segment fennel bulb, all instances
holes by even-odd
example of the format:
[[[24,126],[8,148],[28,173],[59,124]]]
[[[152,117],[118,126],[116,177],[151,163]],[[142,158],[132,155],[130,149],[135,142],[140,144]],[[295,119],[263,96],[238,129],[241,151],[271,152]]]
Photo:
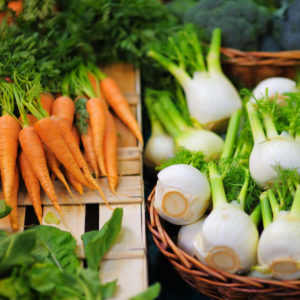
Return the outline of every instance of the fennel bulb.
[[[212,267],[220,270],[232,273],[247,272],[256,261],[257,246],[259,237],[257,229],[251,218],[241,209],[227,202],[221,175],[218,172],[215,164],[211,162],[209,165],[209,170],[212,193],[213,205],[213,210],[205,220],[201,231],[196,237],[194,241],[194,248],[196,256],[203,262]]]
[[[260,186],[265,186],[274,181],[278,175],[276,169],[279,166],[284,169],[297,169],[300,175],[300,144],[292,137],[285,133],[278,134],[271,115],[266,112],[262,112],[267,136],[265,135],[264,130],[259,118],[256,106],[250,101],[246,104],[252,132],[254,139],[254,146],[250,155],[249,163],[249,167],[251,175]]]
[[[300,185],[298,185],[290,212],[280,212],[275,218],[273,222],[265,226],[260,238],[258,246],[258,258],[259,266],[255,267],[257,270],[267,274],[271,274],[272,277],[283,280],[294,280],[300,278]],[[263,219],[265,214],[263,211]]]
[[[210,203],[210,199],[211,193],[208,181],[205,175],[197,169],[189,165],[182,164],[178,164],[167,167],[158,173],[158,179],[155,193],[154,206],[160,216],[169,222],[178,225],[182,225],[189,224],[199,219],[204,214]]]
[[[254,89],[252,93],[253,93],[253,98],[252,96],[251,101],[255,101],[254,99],[258,100],[265,97],[266,93],[266,89],[268,89],[268,97],[272,98],[276,96],[276,95],[280,98],[282,97],[284,93],[292,92],[296,92],[297,91],[296,82],[288,78],[282,77],[272,77],[264,80],[259,83]]]
[[[200,44],[195,31],[191,25],[186,25],[185,29],[170,37],[167,43],[160,49],[151,49],[148,54],[169,71],[177,80],[181,85],[184,90],[190,115],[205,127],[209,129],[221,129],[233,113],[242,106],[240,96],[235,88],[222,71],[220,59],[221,30],[217,27],[213,32],[209,52],[207,58],[207,68],[206,68]]]
[[[172,137],[166,134],[162,126],[156,116],[153,110],[150,99],[147,95],[147,91],[146,93],[145,102],[147,107],[151,125],[151,135],[147,142],[145,147],[144,158],[146,165],[151,167],[155,167],[160,165],[167,160],[174,156],[174,150],[175,146],[174,141]]]
[[[202,217],[201,219],[193,223],[187,225],[181,226],[181,227],[178,233],[177,239],[177,243],[178,247],[190,255],[193,256],[195,255],[194,246],[193,247],[194,240],[197,235],[202,229],[205,219],[205,217]]]
[[[153,108],[158,118],[171,136],[173,136],[175,143],[178,148],[182,147],[191,151],[201,151],[204,155],[205,159],[208,160],[216,158],[219,158],[224,146],[224,142],[222,138],[214,132],[201,128],[194,128],[188,125],[182,117],[180,113],[170,98],[169,94],[165,92],[157,92],[157,98],[153,104]]]

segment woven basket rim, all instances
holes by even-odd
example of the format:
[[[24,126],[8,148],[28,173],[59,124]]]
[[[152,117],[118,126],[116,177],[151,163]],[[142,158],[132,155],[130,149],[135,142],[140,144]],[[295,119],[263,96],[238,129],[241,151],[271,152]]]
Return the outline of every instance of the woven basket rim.
[[[147,208],[149,215],[147,219],[147,226],[151,233],[154,241],[160,251],[175,267],[179,269],[187,275],[191,277],[195,277],[199,280],[204,281],[212,286],[216,287],[228,288],[240,292],[250,293],[265,294],[277,296],[291,296],[300,295],[300,280],[284,280],[266,279],[233,274],[212,268],[202,263],[202,262],[186,253],[178,247],[170,237],[161,224],[159,215],[154,207],[155,186],[147,199]],[[182,278],[192,285],[186,278]]]

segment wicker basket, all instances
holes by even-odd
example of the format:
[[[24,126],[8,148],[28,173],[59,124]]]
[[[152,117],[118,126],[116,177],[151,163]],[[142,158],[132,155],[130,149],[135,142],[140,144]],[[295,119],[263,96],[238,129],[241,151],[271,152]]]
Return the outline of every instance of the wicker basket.
[[[293,79],[296,77],[297,70],[300,66],[300,50],[294,51],[266,52],[246,52],[229,48],[222,48],[221,51],[224,56],[222,60],[224,71],[230,78],[235,78],[247,87],[253,87],[262,80],[269,77],[280,76],[287,77]]]
[[[283,281],[255,278],[237,275],[216,270],[205,265],[196,259],[190,256],[176,246],[174,242],[175,234],[173,240],[167,231],[161,224],[161,220],[153,205],[154,195],[154,189],[148,198],[147,207],[149,215],[147,222],[148,228],[152,234],[154,241],[162,254],[166,256],[175,269],[184,280],[197,291],[210,297],[216,299],[225,299],[229,300],[240,299],[253,299],[257,300],[261,299],[265,300],[284,299],[300,299],[300,281]],[[165,227],[169,225],[167,223]]]

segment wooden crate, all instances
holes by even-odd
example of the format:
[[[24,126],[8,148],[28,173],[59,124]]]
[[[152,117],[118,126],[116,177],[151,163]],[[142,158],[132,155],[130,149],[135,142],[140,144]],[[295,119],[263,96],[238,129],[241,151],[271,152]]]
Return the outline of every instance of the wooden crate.
[[[126,299],[146,289],[148,284],[146,256],[145,221],[144,196],[142,170],[142,147],[137,141],[135,137],[119,119],[115,116],[118,134],[118,149],[119,183],[117,191],[119,195],[115,195],[110,192],[106,178],[101,178],[99,182],[109,202],[115,207],[123,207],[123,224],[121,233],[116,243],[103,260],[100,275],[104,283],[118,278],[117,293],[113,299]],[[111,215],[111,211],[106,206],[97,192],[85,188],[83,196],[78,195],[76,191],[71,188],[74,198],[70,197],[60,182],[55,181],[55,187],[64,216],[59,225],[54,225],[63,230],[70,231],[77,241],[77,252],[80,257],[85,258],[80,237],[84,232],[94,229],[100,229]],[[131,65],[117,64],[110,67],[103,68],[103,71],[115,79],[128,100],[141,126],[140,81],[139,72],[134,70]],[[37,224],[29,198],[23,187],[19,193],[19,223],[22,231],[26,226]],[[47,196],[42,191],[43,214],[44,216],[50,211],[59,217]],[[0,221],[0,229],[11,230],[9,221],[7,217]]]

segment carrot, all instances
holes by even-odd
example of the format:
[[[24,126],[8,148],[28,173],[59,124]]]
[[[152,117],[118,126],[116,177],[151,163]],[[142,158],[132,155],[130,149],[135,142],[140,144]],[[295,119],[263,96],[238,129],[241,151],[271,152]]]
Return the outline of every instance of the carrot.
[[[77,141],[72,132],[68,127],[66,121],[61,119],[61,118],[54,116],[51,117],[57,126],[60,133],[65,141],[67,146],[75,159],[75,160],[80,168],[82,169],[85,176],[87,180],[90,184],[93,187],[98,191],[106,204],[109,208],[111,208],[109,204],[106,199],[106,198],[101,189],[92,176],[89,170],[87,163],[84,158],[77,143],[79,141],[79,137],[78,135]]]
[[[4,197],[5,200],[8,205],[11,205],[12,199],[12,194],[13,188],[15,184],[15,169],[17,156],[18,144],[18,138],[20,130],[20,126],[16,120],[11,115],[5,115],[0,118],[0,161],[1,175]]]
[[[141,143],[143,143],[143,139],[141,131],[137,122],[134,116],[131,111],[127,100],[123,95],[114,79],[107,77],[102,79],[100,83],[101,90],[105,98],[109,104],[114,110],[118,116],[129,128]]]
[[[56,194],[48,171],[46,159],[42,143],[38,135],[33,127],[25,127],[20,131],[19,135],[19,139],[22,149],[26,156],[34,172],[38,178],[44,190],[58,212],[62,215],[62,212],[58,203]],[[39,122],[38,121],[34,126]]]
[[[10,205],[12,208],[10,215],[9,214],[10,221],[13,231],[17,231],[19,229],[18,218],[18,209],[17,204],[19,185],[19,171],[17,166],[16,164],[14,175],[14,184],[12,192]]]
[[[7,5],[8,9],[9,8],[15,12],[17,16],[22,12],[23,8],[23,1],[21,0],[17,0],[19,1],[10,1]]]
[[[42,92],[40,96],[40,101],[43,108],[48,114],[49,115],[51,115],[52,111],[53,101],[54,103],[54,98],[52,94],[48,92]]]
[[[39,181],[32,168],[23,151],[22,150],[19,156],[19,164],[21,173],[28,193],[29,197],[31,201],[37,217],[40,224],[42,223],[42,210],[40,194],[40,185]]]
[[[80,145],[80,140],[79,133],[76,127],[74,126],[72,126],[72,130],[71,131],[74,138],[78,146]]]
[[[75,111],[75,104],[71,98],[64,96],[63,96],[56,98],[53,104],[52,111],[52,115],[57,116],[67,121],[69,126],[69,128],[71,128],[73,123]]]
[[[34,124],[37,120],[37,118],[31,114],[27,114],[27,118],[28,120],[29,126],[33,126]],[[20,122],[22,122],[22,118],[21,116],[18,118]]]
[[[72,193],[66,180],[63,174],[59,168],[59,164],[55,156],[51,151],[45,144],[44,147],[47,161],[50,168],[55,175],[63,184],[67,190],[69,194],[73,197]]]
[[[96,154],[94,148],[93,138],[92,133],[91,127],[89,124],[86,134],[82,134],[81,137],[81,138],[85,152],[87,159],[89,162],[96,177],[97,179],[99,176],[99,169],[98,167]]]
[[[103,147],[105,130],[106,119],[105,108],[104,106],[98,98],[92,98],[87,101],[86,107],[88,114],[89,112],[90,119],[90,123],[92,131],[94,146],[95,152],[96,154],[99,167],[102,174],[106,176],[106,171],[104,159],[104,151]]]
[[[118,176],[117,153],[117,133],[116,128],[115,121],[112,115],[108,110],[106,113],[106,125],[104,141],[104,150],[105,164],[107,172],[107,176],[109,184],[111,190],[114,194],[116,193],[116,189],[118,182]]]
[[[60,131],[57,127],[57,125],[51,117],[47,117],[41,119],[35,123],[34,127],[36,131],[44,143],[46,144],[56,157],[58,161],[62,163],[65,168],[69,170],[72,175],[81,183],[88,186],[88,182],[78,166],[73,156],[61,135]]]
[[[81,195],[83,194],[83,188],[81,183],[77,181],[73,175],[66,169],[65,170],[65,174],[68,180],[77,192]]]
[[[99,82],[96,76],[90,72],[87,72],[87,75],[93,89],[94,93],[97,98],[100,98],[101,96]]]

